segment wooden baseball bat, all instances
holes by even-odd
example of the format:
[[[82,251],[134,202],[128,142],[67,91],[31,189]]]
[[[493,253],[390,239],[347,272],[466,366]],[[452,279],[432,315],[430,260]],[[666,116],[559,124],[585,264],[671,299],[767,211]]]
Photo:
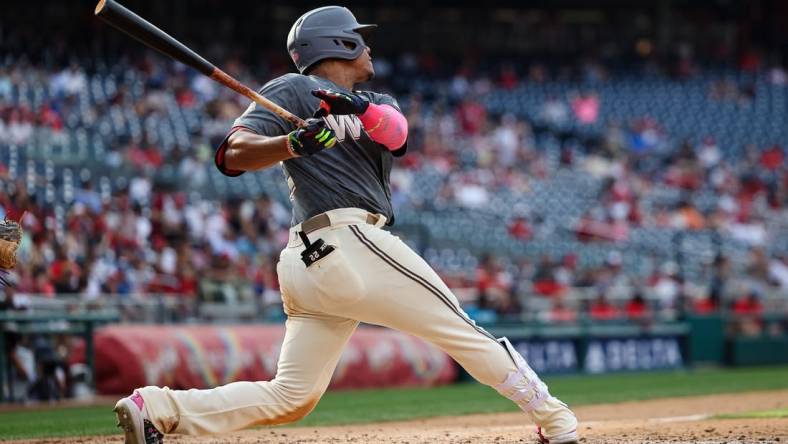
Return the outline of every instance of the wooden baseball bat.
[[[296,116],[280,106],[259,94],[212,64],[183,44],[152,24],[113,0],[100,0],[95,9],[95,15],[104,21],[146,45],[180,62],[193,68],[217,82],[247,97],[261,106],[275,113],[298,127],[302,127],[306,125],[303,119]]]

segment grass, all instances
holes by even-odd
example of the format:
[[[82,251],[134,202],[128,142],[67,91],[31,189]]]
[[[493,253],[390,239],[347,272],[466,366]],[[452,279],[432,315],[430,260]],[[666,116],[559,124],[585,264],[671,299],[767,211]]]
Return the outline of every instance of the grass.
[[[594,376],[565,376],[546,378],[552,393],[571,405],[604,403],[720,393],[788,388],[788,367],[769,367],[740,369],[709,369],[675,372],[618,374]],[[491,388],[477,384],[461,384],[428,389],[424,388],[328,392],[313,413],[295,426],[311,426],[362,423],[478,413],[516,411],[516,407],[509,401],[501,397]],[[33,438],[113,434],[118,433],[110,406],[43,409],[24,409],[0,413],[0,439]]]
[[[716,415],[715,418],[720,419],[742,419],[765,418],[788,418],[788,409],[777,409],[773,410],[759,411],[733,414],[728,414]]]

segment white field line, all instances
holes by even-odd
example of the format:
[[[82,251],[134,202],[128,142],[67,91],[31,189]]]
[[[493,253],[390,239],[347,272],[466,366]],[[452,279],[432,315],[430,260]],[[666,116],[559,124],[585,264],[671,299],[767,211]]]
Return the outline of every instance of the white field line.
[[[579,423],[579,426],[593,426],[618,422],[635,422],[644,421],[648,423],[661,423],[684,422],[698,421],[711,418],[714,415],[704,414],[694,414],[696,415],[675,416],[667,417],[649,418],[645,419],[639,418],[617,419],[590,421],[584,421]]]

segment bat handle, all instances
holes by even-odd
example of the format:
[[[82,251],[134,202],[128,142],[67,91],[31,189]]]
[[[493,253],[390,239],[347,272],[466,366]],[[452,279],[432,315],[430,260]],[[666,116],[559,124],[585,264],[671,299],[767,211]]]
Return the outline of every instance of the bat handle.
[[[306,126],[306,122],[302,119],[273,102],[262,96],[223,71],[216,67],[210,76],[214,80],[225,85],[250,99],[261,106],[275,113],[295,126],[300,128]]]

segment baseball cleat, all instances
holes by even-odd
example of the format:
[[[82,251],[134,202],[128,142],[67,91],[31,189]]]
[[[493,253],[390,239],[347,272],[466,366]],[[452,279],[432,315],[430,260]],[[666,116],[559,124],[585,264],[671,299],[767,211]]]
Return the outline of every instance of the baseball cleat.
[[[577,444],[579,440],[577,432],[577,427],[578,423],[576,417],[566,404],[555,398],[551,397],[539,411],[533,412],[535,421],[538,425],[536,432],[537,442],[540,444]]]
[[[554,436],[551,438],[547,438],[542,432],[542,427],[537,427],[536,431],[538,444],[579,444],[578,436],[576,430],[560,435]]]
[[[119,400],[113,410],[116,415],[117,421],[116,425],[124,431],[124,444],[162,444],[164,435],[156,429],[150,421],[144,417],[143,410],[143,401],[141,396],[136,391],[130,396]]]

